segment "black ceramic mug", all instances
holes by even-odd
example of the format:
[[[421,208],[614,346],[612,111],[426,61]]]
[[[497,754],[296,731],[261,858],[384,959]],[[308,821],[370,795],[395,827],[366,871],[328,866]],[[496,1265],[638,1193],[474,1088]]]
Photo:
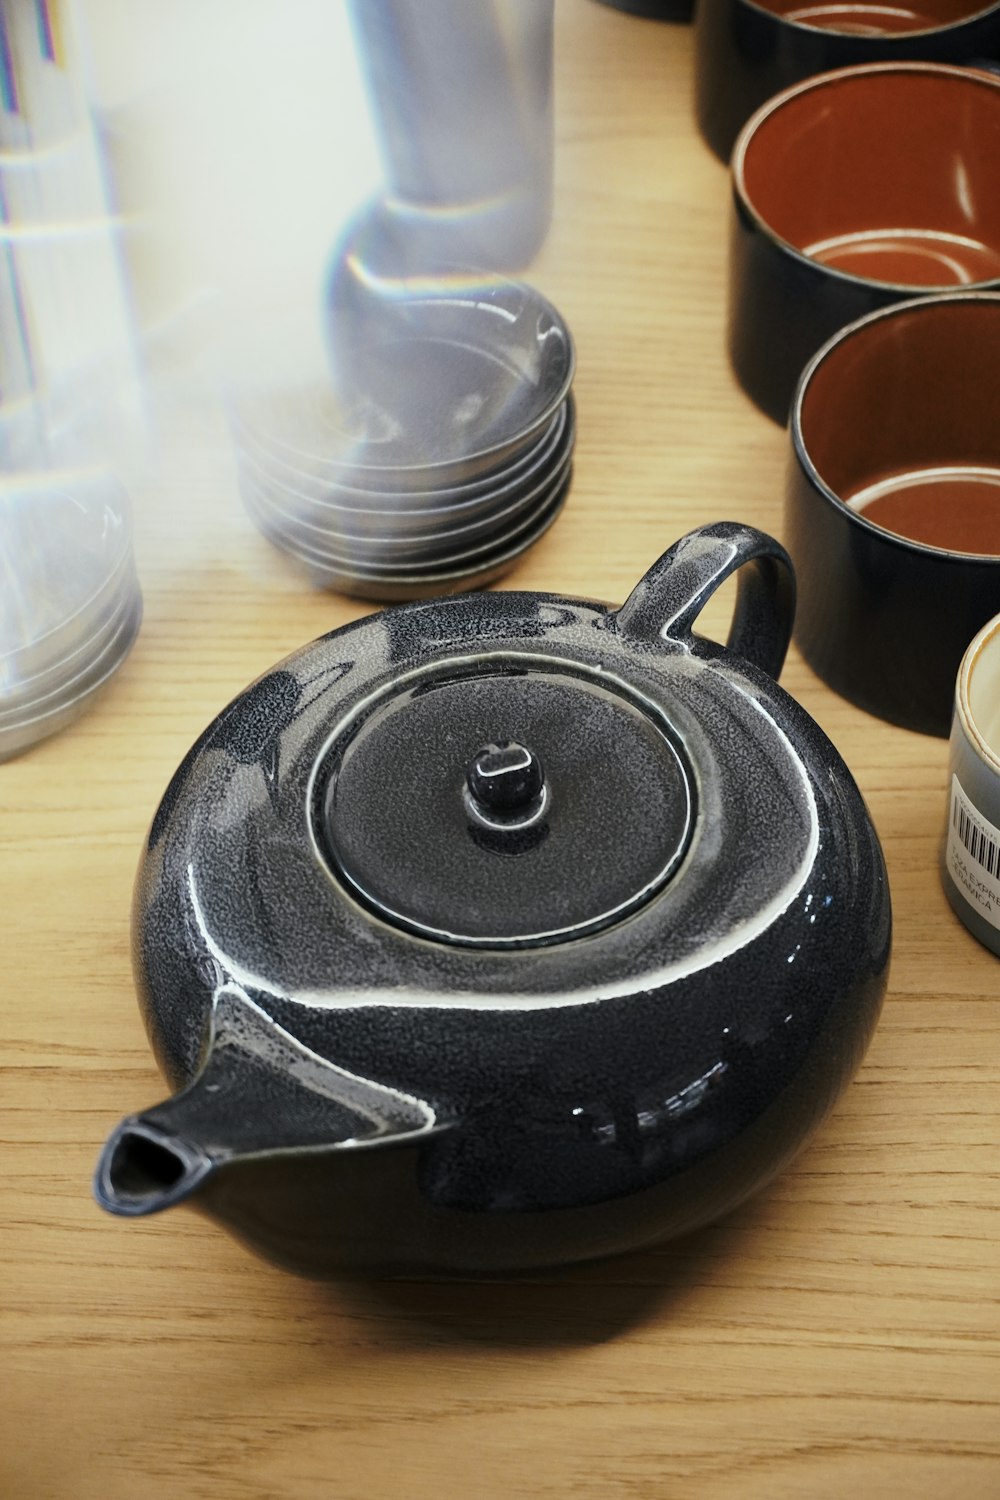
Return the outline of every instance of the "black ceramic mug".
[[[859,0],[824,0],[812,4],[798,0],[699,0],[695,18],[696,76],[696,117],[705,141],[722,160],[728,161],[740,128],[765,101],[794,84],[819,73],[865,63],[922,60],[967,64],[1000,57],[1000,4],[983,5],[982,0],[919,0],[919,7]]]
[[[996,399],[1000,386],[1000,294],[971,294],[916,300],[884,310],[843,330],[816,355],[800,381],[791,415],[791,454],[786,495],[785,540],[800,582],[795,639],[806,660],[830,687],[867,711],[907,728],[946,737],[949,731],[957,670],[969,642],[986,621],[1000,611],[1000,427]]]
[[[728,339],[733,368],[746,393],[774,420],[785,423],[798,377],[813,354],[837,330],[877,309],[921,295],[1000,286],[1000,77],[987,72],[928,63],[874,64],[820,75],[782,93],[757,112],[742,131],[733,154]]]

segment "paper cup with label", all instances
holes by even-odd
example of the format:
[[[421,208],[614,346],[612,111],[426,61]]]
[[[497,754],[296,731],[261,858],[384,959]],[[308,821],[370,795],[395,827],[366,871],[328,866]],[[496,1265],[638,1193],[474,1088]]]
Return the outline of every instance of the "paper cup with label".
[[[983,944],[1000,956],[1000,614],[983,627],[966,650],[958,675],[950,747],[948,826],[943,849],[942,874],[946,894],[960,919]]]

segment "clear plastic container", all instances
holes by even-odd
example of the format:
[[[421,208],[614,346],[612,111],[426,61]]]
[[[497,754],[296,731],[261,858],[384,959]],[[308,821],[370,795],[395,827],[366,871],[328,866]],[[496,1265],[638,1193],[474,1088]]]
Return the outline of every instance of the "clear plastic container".
[[[29,6],[0,6],[0,407],[0,760],[71,723],[123,661],[136,636],[143,608],[133,559],[130,511],[123,486],[110,470],[143,434],[143,403],[116,217],[109,205],[102,152],[91,115],[74,10],[39,0]]]
[[[125,659],[138,633],[143,607],[134,563],[130,514],[124,490],[110,475],[82,472],[46,473],[0,484],[0,759],[5,759],[72,722]]]

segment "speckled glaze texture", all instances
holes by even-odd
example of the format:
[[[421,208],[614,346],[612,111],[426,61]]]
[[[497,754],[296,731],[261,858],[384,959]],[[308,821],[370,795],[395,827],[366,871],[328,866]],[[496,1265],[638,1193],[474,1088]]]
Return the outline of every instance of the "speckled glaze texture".
[[[775,541],[749,529],[723,522],[687,536],[660,560],[621,609],[542,594],[494,593],[389,609],[314,642],[251,687],[206,732],[179,769],[154,820],[133,909],[136,979],[151,1040],[177,1097],[122,1124],[107,1145],[96,1178],[97,1199],[117,1213],[144,1213],[187,1197],[271,1259],[305,1273],[515,1270],[602,1255],[696,1227],[730,1208],[776,1173],[820,1122],[857,1067],[878,1016],[890,952],[890,902],[881,851],[857,788],[832,744],[776,683],[790,631],[793,593],[787,557]],[[412,673],[531,681],[552,671],[596,677],[667,724],[691,790],[692,814],[678,867],[626,916],[577,938],[492,948],[421,936],[375,914],[339,879],[317,830],[320,770],[365,705]],[[740,591],[727,650],[691,631],[705,598],[737,568]],[[594,856],[629,863],[630,847],[603,829]],[[554,831],[561,790],[559,765],[550,765]],[[517,857],[532,880],[532,846]]]

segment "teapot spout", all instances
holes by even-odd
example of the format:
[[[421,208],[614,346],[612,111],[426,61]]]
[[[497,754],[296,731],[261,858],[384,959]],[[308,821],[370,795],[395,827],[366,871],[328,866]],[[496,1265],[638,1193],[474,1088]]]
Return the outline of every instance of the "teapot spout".
[[[302,1044],[235,985],[225,985],[215,995],[206,1054],[201,1069],[182,1092],[144,1112],[126,1117],[107,1139],[95,1173],[94,1190],[98,1204],[113,1214],[134,1217],[156,1212],[190,1198],[229,1162],[279,1153],[341,1149],[392,1143],[437,1132],[442,1128],[431,1105],[411,1095],[348,1072]]]
[[[137,1114],[123,1120],[108,1139],[101,1156],[95,1178],[95,1195],[100,1205],[112,1213],[133,1218],[152,1213],[182,1201],[192,1194],[213,1169],[213,1161],[209,1154],[197,1144],[173,1133]]]

